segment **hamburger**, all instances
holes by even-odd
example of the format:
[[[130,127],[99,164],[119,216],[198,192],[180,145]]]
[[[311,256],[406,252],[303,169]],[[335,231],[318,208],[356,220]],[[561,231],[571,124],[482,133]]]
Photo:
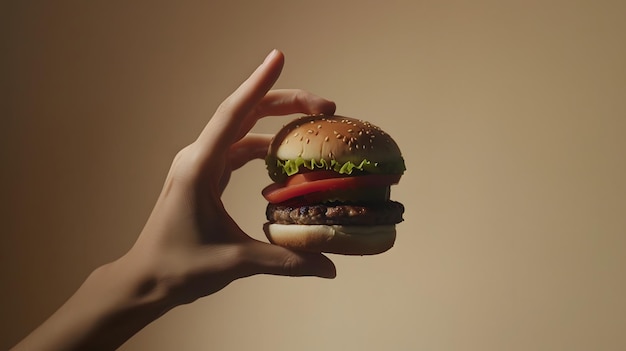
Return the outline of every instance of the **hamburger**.
[[[266,216],[268,222],[264,224],[264,232],[271,243],[297,250],[352,255],[370,255],[385,252],[395,244],[397,224],[403,221],[404,206],[400,203],[390,200],[390,186],[398,183],[405,170],[405,163],[398,146],[392,138],[380,128],[364,120],[341,116],[312,115],[300,117],[283,126],[272,139],[265,161],[269,175],[274,182],[262,190],[262,194],[268,202]]]

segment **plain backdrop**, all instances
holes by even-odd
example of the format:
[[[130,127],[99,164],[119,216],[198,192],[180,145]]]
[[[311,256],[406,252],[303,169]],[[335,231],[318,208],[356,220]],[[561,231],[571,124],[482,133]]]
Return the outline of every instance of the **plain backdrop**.
[[[286,67],[276,87],[306,89],[337,102],[339,114],[370,120],[391,134],[403,150],[408,169],[400,184],[392,188],[392,197],[406,205],[405,222],[399,225],[396,247],[384,254],[370,257],[331,256],[339,270],[336,280],[258,276],[235,282],[217,294],[172,311],[140,332],[121,348],[129,350],[626,350],[626,26],[624,1],[270,1],[2,1],[0,5],[1,52],[0,293],[0,350],[9,347],[33,329],[65,301],[93,269],[122,255],[133,244],[157,197],[173,156],[199,133],[219,103],[238,86],[274,47],[286,53]],[[260,159],[236,172],[223,198],[232,215],[252,237],[262,239],[265,203],[259,191],[270,182]],[[263,119],[253,130],[271,133],[294,116]]]

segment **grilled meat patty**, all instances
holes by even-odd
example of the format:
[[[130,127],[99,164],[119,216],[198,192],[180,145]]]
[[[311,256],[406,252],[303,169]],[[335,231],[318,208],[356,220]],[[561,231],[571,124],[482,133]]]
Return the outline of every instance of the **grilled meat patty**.
[[[287,206],[276,204],[268,204],[266,211],[266,217],[270,223],[285,224],[290,224],[313,225],[319,224],[324,225],[373,225],[396,224],[403,221],[404,206],[400,203],[395,201],[385,201],[387,202],[372,204],[357,204],[335,203],[304,205],[299,207]]]

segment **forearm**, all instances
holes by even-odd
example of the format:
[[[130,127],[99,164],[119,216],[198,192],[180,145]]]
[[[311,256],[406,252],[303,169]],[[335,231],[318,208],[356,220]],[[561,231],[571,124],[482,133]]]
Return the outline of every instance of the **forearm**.
[[[169,307],[165,302],[164,294],[159,293],[149,274],[139,266],[130,264],[124,258],[96,269],[70,299],[47,320],[14,348],[14,350],[111,350],[117,348],[144,327],[167,311]]]

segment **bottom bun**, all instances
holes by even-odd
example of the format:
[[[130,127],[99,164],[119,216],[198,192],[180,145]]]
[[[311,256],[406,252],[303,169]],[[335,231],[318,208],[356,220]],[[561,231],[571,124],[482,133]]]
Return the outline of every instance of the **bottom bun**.
[[[396,230],[395,225],[362,226],[342,225],[306,225],[265,223],[263,229],[269,241],[274,244],[297,250],[331,253],[349,255],[371,255],[384,252],[393,247],[396,236]]]

